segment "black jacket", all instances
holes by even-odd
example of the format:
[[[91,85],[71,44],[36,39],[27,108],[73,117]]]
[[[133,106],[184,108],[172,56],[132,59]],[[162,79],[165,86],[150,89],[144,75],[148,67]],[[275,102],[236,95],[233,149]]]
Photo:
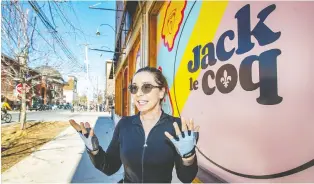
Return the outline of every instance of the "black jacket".
[[[175,131],[173,127],[173,122],[177,122],[181,130],[181,120],[163,112],[158,122],[151,130],[145,144],[145,135],[139,114],[133,116],[123,117],[118,123],[116,127],[110,144],[106,152],[101,147],[96,156],[89,153],[90,158],[95,167],[107,175],[111,175],[117,172],[123,163],[124,169],[124,182],[133,182],[140,183],[144,182],[163,183],[170,183],[172,179],[172,171],[175,164],[177,177],[184,183],[191,183],[198,171],[196,154],[193,165],[187,166],[183,165],[181,156],[178,154],[173,145],[163,133],[167,130],[171,135],[175,135]]]

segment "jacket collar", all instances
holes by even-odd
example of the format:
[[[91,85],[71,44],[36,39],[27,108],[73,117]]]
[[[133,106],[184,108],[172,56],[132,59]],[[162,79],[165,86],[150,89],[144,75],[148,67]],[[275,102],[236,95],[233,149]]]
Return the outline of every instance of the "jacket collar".
[[[161,111],[162,109],[162,113],[160,117],[160,118],[156,124],[156,125],[161,124],[165,122],[164,120],[170,116],[164,112],[162,108]],[[135,124],[142,125],[142,123],[140,117],[140,112],[138,112],[133,119],[132,123]]]

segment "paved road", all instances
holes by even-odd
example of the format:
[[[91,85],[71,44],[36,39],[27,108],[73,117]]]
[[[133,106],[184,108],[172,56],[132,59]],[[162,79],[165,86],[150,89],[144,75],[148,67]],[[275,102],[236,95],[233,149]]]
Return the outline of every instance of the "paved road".
[[[75,112],[73,113],[68,110],[52,110],[48,111],[35,111],[27,112],[27,121],[67,121],[72,118],[79,118],[83,116],[85,117],[99,115],[103,114],[102,113],[98,112]],[[2,125],[6,125],[18,122],[19,118],[19,113],[13,112],[12,114],[11,112],[12,118],[12,119],[11,123],[6,123],[2,121],[1,122]]]

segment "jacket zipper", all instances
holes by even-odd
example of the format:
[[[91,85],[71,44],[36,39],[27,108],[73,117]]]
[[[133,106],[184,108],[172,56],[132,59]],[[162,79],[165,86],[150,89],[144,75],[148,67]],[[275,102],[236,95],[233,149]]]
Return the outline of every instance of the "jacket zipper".
[[[142,159],[142,182],[143,184],[144,174],[144,158],[145,150],[147,146],[146,139],[146,138],[144,134],[145,141],[143,146]],[[145,134],[145,132],[143,133]]]
[[[152,128],[147,136],[147,140],[145,134],[145,132],[142,124],[141,126],[144,133],[144,142],[142,156],[142,183],[144,183],[144,161],[145,150],[148,145],[147,146],[147,141],[149,137],[149,136],[155,127],[159,126],[157,125],[156,125]]]

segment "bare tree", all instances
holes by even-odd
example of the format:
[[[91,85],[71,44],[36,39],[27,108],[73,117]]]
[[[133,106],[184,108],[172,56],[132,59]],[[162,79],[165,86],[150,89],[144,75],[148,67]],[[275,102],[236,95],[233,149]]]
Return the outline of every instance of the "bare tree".
[[[21,96],[21,111],[20,116],[21,130],[25,129],[26,115],[26,83],[32,79],[40,76],[34,76],[28,79],[26,75],[28,71],[27,63],[29,56],[29,52],[31,48],[34,31],[36,24],[36,19],[29,18],[29,9],[25,9],[24,13],[18,1],[8,1],[6,2],[2,2],[2,14],[1,21],[2,19],[1,30],[2,36],[1,38],[3,43],[2,49],[12,54],[18,62],[18,68],[15,68],[15,63],[5,63],[6,67],[2,71],[8,76],[13,79],[20,82],[23,86]],[[3,62],[7,62],[5,59]],[[12,86],[12,83],[8,84]],[[29,26],[31,23],[32,27]]]
[[[17,61],[18,67],[15,65],[5,60],[3,61],[5,66],[1,68],[1,73],[9,77],[10,80],[5,81],[7,85],[14,86],[16,81],[24,85],[23,86],[21,97],[21,110],[20,117],[21,129],[25,129],[26,115],[26,91],[25,87],[28,82],[29,85],[31,81],[41,76],[41,74],[29,77],[30,65],[36,66],[45,64],[57,69],[65,70],[70,69],[65,73],[76,73],[83,70],[83,64],[80,64],[75,55],[69,48],[64,40],[56,29],[56,22],[57,18],[66,23],[63,25],[69,25],[72,31],[71,35],[76,35],[76,31],[83,32],[71,24],[70,24],[64,9],[55,1],[48,2],[50,16],[46,16],[43,8],[46,2],[43,2],[43,7],[35,1],[21,1],[15,0],[13,1],[2,1],[1,6],[2,13],[1,20],[2,21],[1,26],[2,53],[5,53]],[[40,21],[46,30],[41,29],[40,31],[37,25]],[[30,9],[26,8],[25,4],[28,4]],[[51,17],[52,23],[48,18]],[[59,55],[63,52],[63,56]]]

